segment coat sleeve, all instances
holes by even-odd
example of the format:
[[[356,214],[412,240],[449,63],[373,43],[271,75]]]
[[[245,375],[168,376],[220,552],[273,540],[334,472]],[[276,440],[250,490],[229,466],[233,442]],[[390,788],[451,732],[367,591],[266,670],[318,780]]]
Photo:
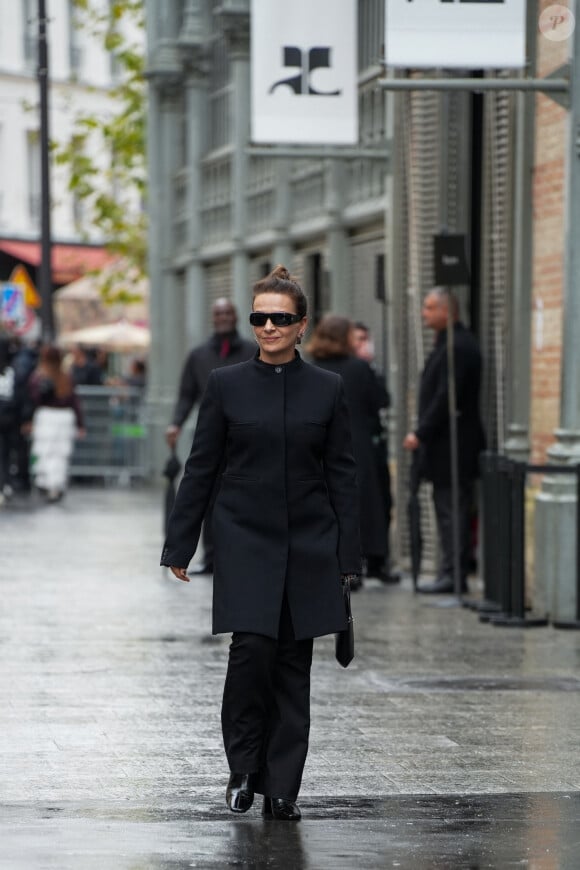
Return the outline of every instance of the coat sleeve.
[[[342,379],[338,378],[333,414],[327,430],[324,460],[325,476],[331,504],[337,518],[339,531],[338,558],[341,573],[361,573],[360,533],[358,507],[358,495],[355,460],[353,456],[350,421]]]
[[[195,351],[192,351],[187,358],[183,367],[180,382],[178,397],[172,421],[174,425],[181,427],[189,415],[194,405],[200,396],[200,387],[195,365]]]
[[[227,425],[220,400],[217,374],[214,370],[210,376],[200,408],[193,444],[177,494],[174,506],[169,519],[167,537],[162,551],[161,564],[166,566],[187,567],[197,547],[203,520],[221,464],[225,448]]]

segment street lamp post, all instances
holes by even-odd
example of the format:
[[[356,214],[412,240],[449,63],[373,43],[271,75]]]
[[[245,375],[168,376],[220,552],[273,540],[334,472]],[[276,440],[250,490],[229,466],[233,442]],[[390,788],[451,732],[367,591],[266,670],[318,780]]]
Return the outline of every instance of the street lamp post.
[[[43,341],[51,342],[54,334],[54,325],[52,303],[51,237],[50,168],[49,144],[48,89],[48,56],[46,7],[45,0],[38,0],[38,77],[40,97],[40,149],[41,171],[41,257],[39,275],[39,291],[42,304],[41,311],[42,333]]]

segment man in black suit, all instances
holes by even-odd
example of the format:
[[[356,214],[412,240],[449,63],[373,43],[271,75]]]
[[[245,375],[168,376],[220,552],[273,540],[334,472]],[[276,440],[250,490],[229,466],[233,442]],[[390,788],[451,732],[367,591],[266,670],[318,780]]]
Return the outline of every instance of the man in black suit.
[[[237,312],[235,307],[227,298],[218,298],[212,306],[212,314],[214,333],[207,341],[193,349],[186,358],[182,371],[178,396],[172,420],[166,431],[166,440],[171,449],[175,448],[183,425],[194,407],[201,399],[205,391],[210,374],[215,369],[246,361],[255,355],[257,348],[256,344],[241,337],[237,330]],[[203,529],[204,558],[202,563],[190,572],[194,574],[213,574],[213,543],[211,535],[211,513],[212,509],[211,504],[206,514]]]
[[[435,287],[427,295],[423,303],[422,314],[424,324],[436,332],[435,345],[425,364],[420,381],[417,429],[406,435],[402,446],[411,451],[418,451],[419,472],[421,477],[432,482],[441,554],[440,568],[435,582],[417,589],[424,593],[449,593],[454,591],[453,570],[453,521],[451,487],[451,464],[448,383],[447,325],[450,314],[453,322],[453,337],[457,416],[461,592],[467,591],[467,580],[470,552],[470,515],[473,493],[473,483],[478,474],[478,456],[485,446],[485,438],[479,412],[479,398],[482,364],[480,350],[474,337],[458,319],[458,307],[456,299],[443,288]]]

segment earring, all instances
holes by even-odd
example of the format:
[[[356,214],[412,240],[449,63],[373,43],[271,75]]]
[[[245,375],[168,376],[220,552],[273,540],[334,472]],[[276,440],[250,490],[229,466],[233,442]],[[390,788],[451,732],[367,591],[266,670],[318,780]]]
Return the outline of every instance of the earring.
[[[302,340],[304,334],[303,333],[298,335],[296,340],[296,344],[301,344]]]

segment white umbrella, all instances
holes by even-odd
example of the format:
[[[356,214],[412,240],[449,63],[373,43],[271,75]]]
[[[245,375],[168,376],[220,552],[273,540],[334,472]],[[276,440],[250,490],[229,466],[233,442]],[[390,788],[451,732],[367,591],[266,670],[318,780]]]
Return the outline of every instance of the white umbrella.
[[[107,265],[97,273],[91,272],[56,291],[53,298],[57,323],[60,330],[69,331],[126,318],[134,322],[147,321],[149,302],[149,283],[147,278],[137,276],[134,267],[126,266],[123,260],[118,260]],[[112,303],[105,300],[102,293],[105,283],[113,299],[119,295],[124,300]]]
[[[62,334],[59,338],[59,344],[66,346],[82,345],[101,348],[108,351],[120,353],[148,349],[150,342],[150,332],[147,327],[136,325],[124,319],[117,322],[89,327]]]

